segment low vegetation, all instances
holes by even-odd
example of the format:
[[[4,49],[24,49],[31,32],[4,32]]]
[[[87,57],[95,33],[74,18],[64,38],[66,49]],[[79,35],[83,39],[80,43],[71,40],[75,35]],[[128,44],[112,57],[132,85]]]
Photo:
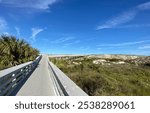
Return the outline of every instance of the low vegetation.
[[[3,35],[1,36],[0,37],[0,70],[13,66],[33,60],[38,56],[39,52],[38,50],[31,47],[25,40],[21,39],[17,39],[17,38],[13,36],[9,36]]]
[[[86,57],[81,57],[75,58],[71,57],[51,58],[50,57],[50,61],[51,61],[56,65],[67,75],[79,86],[87,93],[94,96],[101,95],[106,95],[104,96],[111,95],[124,95],[128,96],[135,95],[133,96],[140,95],[150,95],[150,67],[149,63],[145,63],[145,65],[137,65],[132,62],[129,60],[125,60],[121,61],[121,59],[111,59],[89,58],[85,56]],[[95,63],[94,61],[98,61],[98,64],[97,62]]]

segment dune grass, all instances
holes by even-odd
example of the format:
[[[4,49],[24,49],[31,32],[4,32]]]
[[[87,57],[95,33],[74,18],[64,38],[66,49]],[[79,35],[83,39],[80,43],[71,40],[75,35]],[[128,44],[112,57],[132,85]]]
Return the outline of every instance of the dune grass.
[[[99,95],[108,96],[119,96],[117,95],[123,96],[121,95],[130,96],[135,96],[150,95],[150,67],[148,66],[137,66],[133,64],[128,63],[124,64],[113,64],[109,65],[93,64],[93,59],[89,59],[85,58],[82,60],[75,60],[71,59],[71,60],[66,59],[50,58],[50,62],[51,61],[56,65],[69,77],[79,86],[88,94],[94,96],[101,96]],[[76,62],[76,64],[73,63]]]

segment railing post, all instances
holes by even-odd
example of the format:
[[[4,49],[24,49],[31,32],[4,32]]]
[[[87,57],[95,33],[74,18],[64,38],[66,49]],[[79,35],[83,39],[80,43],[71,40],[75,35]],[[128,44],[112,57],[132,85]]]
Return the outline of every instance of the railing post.
[[[36,66],[39,62],[41,58],[41,56],[40,56],[34,61],[29,62],[16,66],[0,71],[0,95],[10,95],[13,91],[27,76],[31,74],[32,73]]]

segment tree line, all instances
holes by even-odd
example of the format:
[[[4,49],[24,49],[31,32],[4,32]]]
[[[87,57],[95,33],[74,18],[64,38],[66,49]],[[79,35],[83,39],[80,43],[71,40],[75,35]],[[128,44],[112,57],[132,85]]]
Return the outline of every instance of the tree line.
[[[19,39],[14,36],[2,35],[0,37],[0,70],[10,67],[21,64],[22,63],[23,63],[34,60],[39,54],[39,50],[35,49],[36,48],[30,47],[32,46],[23,39]]]

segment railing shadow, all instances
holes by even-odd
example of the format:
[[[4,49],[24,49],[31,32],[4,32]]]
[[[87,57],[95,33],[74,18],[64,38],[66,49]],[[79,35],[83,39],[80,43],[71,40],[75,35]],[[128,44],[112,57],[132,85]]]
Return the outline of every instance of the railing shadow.
[[[25,78],[21,81],[20,82],[13,91],[10,95],[11,96],[16,96],[19,91],[26,82],[30,77],[35,70],[35,69],[39,68],[39,65],[41,64],[38,64]]]

